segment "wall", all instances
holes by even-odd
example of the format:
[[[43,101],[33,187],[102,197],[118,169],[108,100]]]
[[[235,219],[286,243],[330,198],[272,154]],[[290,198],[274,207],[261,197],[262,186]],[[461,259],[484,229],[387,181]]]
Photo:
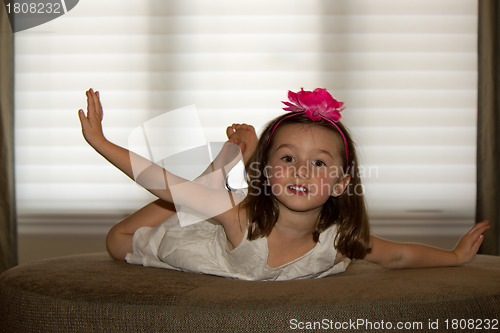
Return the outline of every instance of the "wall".
[[[104,252],[106,251],[105,242],[105,236],[44,236],[22,235],[18,239],[19,263],[22,264],[43,259],[54,257],[85,253]]]

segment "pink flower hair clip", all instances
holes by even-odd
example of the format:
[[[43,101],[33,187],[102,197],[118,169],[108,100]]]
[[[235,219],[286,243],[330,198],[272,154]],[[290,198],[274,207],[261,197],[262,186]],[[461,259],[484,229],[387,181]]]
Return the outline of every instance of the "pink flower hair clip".
[[[342,118],[340,113],[343,109],[344,103],[336,100],[331,95],[326,89],[318,88],[313,91],[306,91],[302,88],[299,92],[295,93],[289,90],[288,94],[289,102],[281,102],[288,106],[282,109],[293,113],[284,117],[273,126],[267,143],[267,147],[269,147],[271,139],[275,131],[281,122],[286,119],[294,116],[302,114],[314,121],[321,121],[322,119],[331,123],[339,132],[343,139],[345,148],[346,160],[345,169],[346,173],[349,165],[349,153],[347,139],[340,127],[336,123]]]
[[[313,91],[306,91],[302,88],[299,92],[295,93],[291,91],[288,92],[288,98],[290,102],[282,102],[288,107],[282,108],[286,111],[297,112],[304,112],[307,117],[318,122],[322,117],[337,122],[342,118],[340,113],[343,109],[344,102],[336,101],[326,89],[318,88]]]

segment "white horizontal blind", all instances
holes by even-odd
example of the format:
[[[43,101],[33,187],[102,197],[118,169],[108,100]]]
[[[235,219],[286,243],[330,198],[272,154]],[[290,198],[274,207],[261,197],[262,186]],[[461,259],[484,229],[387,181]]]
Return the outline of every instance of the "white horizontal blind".
[[[105,112],[104,131],[111,141],[124,146],[131,131],[142,123],[166,111],[192,104],[196,104],[208,141],[224,141],[226,126],[234,122],[247,122],[261,130],[266,122],[284,112],[280,109],[289,89],[325,87],[346,104],[343,120],[359,144],[370,211],[398,213],[442,211],[470,215],[474,208],[475,196],[476,52],[476,2],[468,0],[325,0],[321,1],[277,0],[272,1],[190,0],[160,1],[86,0],[62,17],[41,26],[16,34],[16,167],[18,206],[21,223],[42,215],[126,214],[154,199],[88,147],[81,136],[76,110],[85,107],[85,90],[92,86],[101,92]],[[185,129],[186,137],[190,135],[190,121],[186,118]]]

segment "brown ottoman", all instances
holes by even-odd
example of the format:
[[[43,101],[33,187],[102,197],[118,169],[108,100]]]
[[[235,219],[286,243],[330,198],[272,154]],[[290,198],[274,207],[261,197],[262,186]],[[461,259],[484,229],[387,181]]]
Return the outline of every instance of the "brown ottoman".
[[[150,332],[165,331],[188,332],[246,332],[321,331],[354,332],[417,331],[448,332],[455,331],[470,332],[481,327],[483,332],[500,330],[500,257],[480,255],[471,263],[462,267],[402,270],[386,270],[364,261],[354,261],[345,273],[321,279],[275,282],[252,282],[131,265],[113,260],[104,253],[57,258],[18,266],[0,274],[0,332]]]

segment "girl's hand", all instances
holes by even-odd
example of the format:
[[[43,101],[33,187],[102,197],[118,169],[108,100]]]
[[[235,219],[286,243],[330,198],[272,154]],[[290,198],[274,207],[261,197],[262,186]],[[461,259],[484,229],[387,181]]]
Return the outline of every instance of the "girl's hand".
[[[473,227],[460,239],[455,248],[453,252],[457,257],[458,261],[458,265],[465,264],[473,259],[483,241],[484,237],[483,233],[490,228],[489,221],[485,220],[477,224]]]
[[[92,88],[86,92],[87,98],[87,116],[81,108],[79,111],[79,117],[82,128],[82,130],[85,140],[94,148],[101,143],[106,140],[104,136],[101,123],[103,118],[103,112],[101,103],[99,99],[99,92],[94,92]]]

